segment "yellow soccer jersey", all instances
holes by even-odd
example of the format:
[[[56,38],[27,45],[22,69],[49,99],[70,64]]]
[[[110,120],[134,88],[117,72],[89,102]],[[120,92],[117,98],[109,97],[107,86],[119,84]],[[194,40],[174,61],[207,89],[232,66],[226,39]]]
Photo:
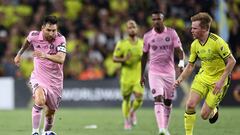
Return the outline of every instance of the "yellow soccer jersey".
[[[121,80],[119,80],[123,83],[129,83],[133,84],[135,83],[139,83],[140,79],[141,69],[141,61],[143,44],[143,40],[139,38],[138,39],[136,43],[134,45],[128,38],[118,42],[115,48],[113,55],[117,57],[125,57],[130,53],[131,56],[129,60],[124,63],[122,63],[121,74]]]
[[[197,59],[198,57],[201,61],[201,67],[198,73],[198,77],[204,82],[211,85],[220,79],[223,73],[226,66],[225,61],[225,60],[231,53],[231,52],[228,45],[222,38],[215,34],[211,33],[210,33],[208,38],[205,44],[202,45],[197,39],[193,41],[192,46],[191,44],[191,49],[189,61],[190,63],[194,63]]]

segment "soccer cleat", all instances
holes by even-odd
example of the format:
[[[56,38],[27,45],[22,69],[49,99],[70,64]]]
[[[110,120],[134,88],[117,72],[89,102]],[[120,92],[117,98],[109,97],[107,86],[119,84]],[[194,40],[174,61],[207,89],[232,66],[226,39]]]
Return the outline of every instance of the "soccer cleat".
[[[136,113],[133,111],[131,111],[130,114],[130,120],[132,125],[135,126],[137,125],[137,120]]]
[[[159,135],[167,135],[165,133],[165,129],[161,128],[160,130],[159,128]]]
[[[217,111],[212,118],[209,118],[209,123],[213,124],[214,123],[218,120],[219,115],[218,110],[219,112],[219,107],[217,105],[216,109],[217,107]]]
[[[55,132],[51,131],[45,131],[45,133],[44,131],[42,135],[57,135]]]
[[[132,128],[132,126],[130,122],[128,121],[130,120],[125,120],[124,125],[124,130],[131,130]]]
[[[33,133],[31,134],[33,135],[39,135],[39,133],[35,132]]]

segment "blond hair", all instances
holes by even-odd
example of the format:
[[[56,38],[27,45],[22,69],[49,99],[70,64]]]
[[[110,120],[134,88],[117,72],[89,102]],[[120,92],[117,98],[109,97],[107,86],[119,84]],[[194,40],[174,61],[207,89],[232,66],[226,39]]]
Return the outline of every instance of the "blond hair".
[[[132,24],[136,26],[137,26],[137,24],[134,20],[130,19],[131,20],[128,20],[126,24]]]
[[[205,29],[209,30],[212,22],[212,18],[208,13],[204,12],[201,12],[191,17],[191,21],[193,22],[196,21],[200,21],[200,24],[199,24],[201,28],[205,28]]]

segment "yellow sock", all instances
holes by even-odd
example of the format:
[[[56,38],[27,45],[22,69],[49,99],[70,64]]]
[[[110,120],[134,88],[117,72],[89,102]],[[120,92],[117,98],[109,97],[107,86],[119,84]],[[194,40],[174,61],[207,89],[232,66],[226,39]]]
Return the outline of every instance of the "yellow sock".
[[[196,113],[192,114],[189,114],[185,113],[184,115],[184,119],[185,129],[186,135],[192,135],[193,133],[193,129],[196,118]]]
[[[122,111],[124,118],[126,118],[127,119],[129,115],[130,107],[130,100],[124,100],[123,98],[122,105]]]
[[[135,99],[133,102],[132,108],[134,111],[138,109],[143,103],[143,100],[142,99],[138,100],[140,99]]]

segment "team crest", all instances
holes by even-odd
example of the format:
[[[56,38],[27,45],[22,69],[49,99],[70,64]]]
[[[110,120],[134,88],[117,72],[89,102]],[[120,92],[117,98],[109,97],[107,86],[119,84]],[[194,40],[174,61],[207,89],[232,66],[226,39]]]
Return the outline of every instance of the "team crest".
[[[165,40],[167,42],[169,42],[170,41],[170,37],[166,37]]]

